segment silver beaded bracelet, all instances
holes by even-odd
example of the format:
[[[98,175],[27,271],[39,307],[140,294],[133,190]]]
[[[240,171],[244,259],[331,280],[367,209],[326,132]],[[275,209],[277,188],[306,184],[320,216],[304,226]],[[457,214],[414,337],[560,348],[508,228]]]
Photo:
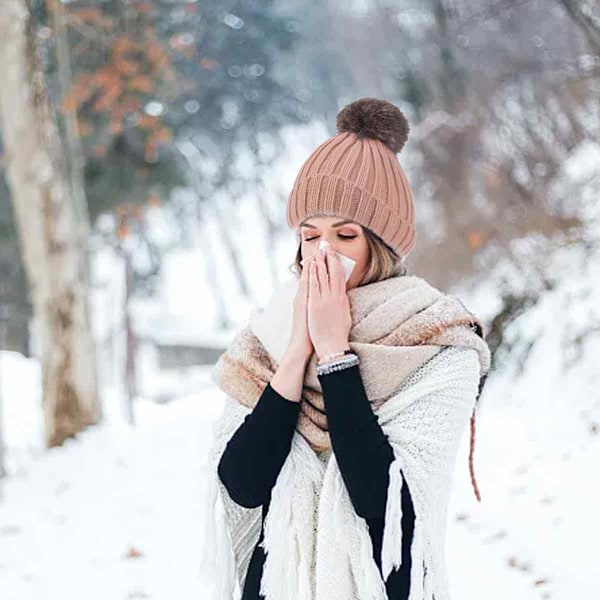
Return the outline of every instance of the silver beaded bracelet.
[[[322,375],[337,371],[354,366],[360,363],[359,358],[356,354],[347,354],[343,357],[330,363],[319,365],[317,365],[317,375]]]

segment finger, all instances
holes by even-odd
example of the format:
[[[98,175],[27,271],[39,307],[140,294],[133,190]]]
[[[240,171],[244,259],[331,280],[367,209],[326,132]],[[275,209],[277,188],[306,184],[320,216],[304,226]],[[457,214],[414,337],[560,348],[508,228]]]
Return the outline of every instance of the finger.
[[[299,289],[302,290],[302,296],[305,301],[308,299],[308,288],[309,286],[308,281],[309,263],[305,262],[303,266],[301,271],[299,285]]]
[[[314,260],[315,256],[313,255],[308,255],[310,256],[306,256],[303,260],[303,270],[306,270],[306,273],[307,281],[310,273],[310,263]]]
[[[339,294],[345,291],[345,278],[342,266],[338,256],[329,246],[327,249],[327,263],[328,267],[330,288],[332,292]]]
[[[304,284],[306,288],[306,298],[310,297],[310,287],[311,271],[313,262],[313,257],[309,256],[304,263]]]
[[[308,276],[307,276],[309,268],[309,263],[305,260],[304,264],[301,269],[300,276],[300,281],[301,285],[306,285],[308,280]]]
[[[304,259],[304,265],[303,269],[307,284],[308,284],[309,279],[310,275],[310,264],[313,262],[314,258],[313,256],[309,256]]]
[[[318,251],[316,260],[317,268],[317,273],[319,282],[320,292],[321,295],[329,294],[330,290],[329,281],[329,276],[322,251]]]
[[[317,298],[320,294],[320,286],[318,277],[317,272],[317,266],[315,261],[311,261],[309,268],[309,297],[313,298]]]

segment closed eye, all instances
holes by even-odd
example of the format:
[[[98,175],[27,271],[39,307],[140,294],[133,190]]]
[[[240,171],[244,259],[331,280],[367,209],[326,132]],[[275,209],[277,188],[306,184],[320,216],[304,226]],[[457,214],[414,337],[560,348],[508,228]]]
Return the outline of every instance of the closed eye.
[[[344,239],[353,239],[357,237],[356,235],[351,235],[351,236],[340,234],[338,234],[338,237]],[[305,242],[311,241],[318,238],[318,236],[312,236],[314,237],[304,239]]]

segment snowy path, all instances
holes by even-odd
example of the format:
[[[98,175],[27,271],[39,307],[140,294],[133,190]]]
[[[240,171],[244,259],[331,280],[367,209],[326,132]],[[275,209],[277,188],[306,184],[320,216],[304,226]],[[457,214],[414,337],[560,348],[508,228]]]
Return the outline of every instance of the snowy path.
[[[210,437],[210,425],[221,409],[220,392],[209,386],[206,392],[181,398],[163,406],[140,400],[138,428],[132,432],[116,420],[91,429],[59,449],[53,449],[33,464],[25,477],[11,478],[4,484],[0,515],[0,600],[74,600],[84,593],[87,600],[121,600],[137,598],[211,600],[196,571],[203,541],[199,538],[203,484],[204,455]],[[449,517],[447,554],[454,599],[485,598],[489,600],[600,598],[593,543],[600,531],[593,535],[586,517],[595,513],[597,501],[593,477],[588,478],[590,490],[581,490],[582,473],[594,474],[600,453],[598,445],[572,450],[571,458],[547,448],[537,454],[508,451],[517,438],[507,438],[500,433],[520,415],[516,408],[479,417],[476,451],[476,475],[485,503],[478,505],[469,483],[467,466],[468,430],[459,453]]]
[[[600,495],[594,475],[600,460],[600,440],[595,436],[584,436],[571,442],[549,431],[538,439],[530,424],[525,424],[523,408],[506,408],[488,412],[478,419],[475,470],[482,497],[481,506],[475,499],[468,476],[467,462],[468,448],[465,441],[458,461],[450,517],[447,551],[455,598],[476,598],[476,590],[484,593],[487,600],[514,598],[569,600],[576,598],[600,599],[600,572],[596,542],[600,535],[600,519],[595,518]]]
[[[202,542],[199,538],[200,520],[200,501],[203,491],[203,460],[212,413],[202,409],[202,402],[210,399],[196,395],[175,401],[169,405],[153,405],[144,401],[138,429],[132,433],[122,426],[101,425],[83,432],[78,440],[68,441],[64,448],[50,450],[22,479],[12,478],[5,482],[0,510],[0,600],[64,600],[84,597],[88,600],[115,600],[135,598],[202,599],[207,597],[197,576],[197,564]]]

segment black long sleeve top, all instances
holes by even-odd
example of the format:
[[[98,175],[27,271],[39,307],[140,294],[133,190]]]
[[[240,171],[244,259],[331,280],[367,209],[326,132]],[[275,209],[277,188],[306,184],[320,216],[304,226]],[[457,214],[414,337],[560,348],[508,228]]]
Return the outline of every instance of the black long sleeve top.
[[[344,482],[356,513],[366,519],[373,548],[373,557],[381,573],[381,553],[390,464],[394,459],[393,450],[368,401],[358,365],[319,376],[323,394],[332,446]],[[233,500],[242,506],[250,508],[262,506],[263,524],[269,508],[272,488],[289,452],[301,405],[282,396],[268,383],[253,410],[234,433],[228,442],[218,465],[218,474]],[[411,561],[410,552],[414,527],[414,509],[406,480],[402,488],[402,563],[399,570],[394,569],[385,584],[388,600],[406,600],[409,594]],[[260,545],[265,532],[263,528],[250,560],[241,600],[265,600],[259,592],[265,554]]]

